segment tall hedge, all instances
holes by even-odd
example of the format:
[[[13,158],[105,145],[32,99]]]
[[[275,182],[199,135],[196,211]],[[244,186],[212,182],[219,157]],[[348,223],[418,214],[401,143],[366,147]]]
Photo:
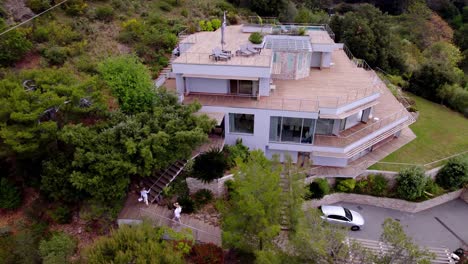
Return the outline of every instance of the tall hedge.
[[[427,179],[425,173],[423,169],[419,167],[409,167],[411,168],[406,168],[400,171],[397,177],[397,187],[396,192],[398,196],[403,199],[410,200],[416,200],[422,196],[425,188]]]
[[[449,190],[455,190],[461,188],[464,184],[468,183],[468,157],[456,157],[458,158],[453,158],[448,161],[441,169],[438,173],[436,177],[436,182],[442,187]]]

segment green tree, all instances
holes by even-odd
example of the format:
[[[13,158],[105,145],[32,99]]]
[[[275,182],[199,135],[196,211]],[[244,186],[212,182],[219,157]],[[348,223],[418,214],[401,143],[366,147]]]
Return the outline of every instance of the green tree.
[[[26,35],[25,30],[21,29],[15,29],[1,36],[0,37],[0,66],[7,66],[21,59],[32,47],[32,43],[27,39]],[[7,27],[3,19],[0,17],[0,32],[6,31]]]
[[[374,263],[383,264],[389,264],[387,263],[398,264],[412,263],[423,264],[427,264],[431,263],[431,260],[435,258],[434,254],[425,249],[420,249],[405,233],[402,226],[399,222],[389,218],[387,218],[383,224],[383,232],[380,240],[390,246],[388,251],[383,256],[376,255]]]
[[[0,208],[5,209],[14,209],[20,206],[22,201],[21,196],[21,194],[17,187],[16,187],[7,180],[7,178],[0,178]]]
[[[421,197],[425,188],[426,184],[426,178],[425,173],[423,169],[419,167],[409,167],[411,168],[406,168],[400,171],[396,179],[397,185],[396,189],[397,195],[401,198],[408,200],[415,200]]]
[[[154,89],[149,72],[145,66],[136,57],[130,56],[121,56],[110,58],[99,64],[98,69],[102,79],[112,91],[113,95],[118,98],[121,110],[126,113],[137,113],[147,111],[151,109],[155,99],[153,89]]]
[[[144,223],[138,226],[123,226],[116,230],[112,231],[110,237],[102,237],[86,249],[84,253],[84,258],[86,262],[91,264],[104,263],[163,263],[180,264],[185,263],[184,254],[188,254],[194,241],[191,235],[191,231],[187,230],[182,233],[177,233],[171,229],[167,228],[154,228],[148,223]],[[167,237],[171,238],[169,240],[165,239]]]
[[[468,158],[464,157],[451,158],[442,168],[441,168],[436,177],[436,182],[442,187],[446,189],[452,190],[456,190],[460,188],[465,184],[468,183]]]
[[[443,67],[434,63],[426,63],[418,70],[412,75],[409,81],[409,85],[408,90],[418,95],[433,101],[439,101],[439,90],[446,84],[450,85],[456,83],[458,78],[456,73],[445,67]]]
[[[326,12],[322,11],[317,11],[313,12],[310,10],[306,8],[300,8],[297,14],[294,18],[294,22],[297,23],[307,23],[318,24],[327,23],[328,21],[328,15]]]
[[[281,189],[279,185],[281,168],[276,165],[274,167],[272,161],[268,160],[260,150],[251,151],[250,160],[244,163],[239,158],[238,168],[235,172],[233,185],[234,191],[229,201],[223,211],[222,232],[223,245],[240,249],[249,252],[253,252],[257,250],[263,250],[272,247],[272,239],[277,236],[280,230],[280,205]]]
[[[45,239],[40,242],[39,247],[40,257],[41,255],[44,264],[52,264],[69,263],[69,257],[74,253],[76,246],[76,241],[71,236],[61,232],[53,234],[51,238],[46,240]]]

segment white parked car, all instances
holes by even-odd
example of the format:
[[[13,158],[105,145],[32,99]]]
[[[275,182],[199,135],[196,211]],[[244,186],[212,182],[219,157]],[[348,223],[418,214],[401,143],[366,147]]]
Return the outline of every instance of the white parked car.
[[[363,217],[359,213],[340,206],[324,206],[319,207],[323,215],[320,217],[330,223],[339,224],[351,227],[351,230],[356,231],[361,229],[365,222]]]

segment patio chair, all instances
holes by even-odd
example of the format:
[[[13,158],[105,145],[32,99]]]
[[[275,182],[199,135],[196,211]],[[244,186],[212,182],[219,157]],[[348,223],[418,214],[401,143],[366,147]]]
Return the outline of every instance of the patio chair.
[[[212,55],[211,53],[210,58],[214,58],[215,61],[226,61],[230,59],[232,57],[228,54],[226,54],[222,52],[219,48],[216,48],[212,50]]]
[[[239,50],[236,51],[236,55],[245,56],[250,56],[256,54],[248,50],[246,45],[241,45]]]
[[[251,44],[247,44],[246,49],[251,52],[255,54],[260,54],[260,50],[259,49],[255,49]]]

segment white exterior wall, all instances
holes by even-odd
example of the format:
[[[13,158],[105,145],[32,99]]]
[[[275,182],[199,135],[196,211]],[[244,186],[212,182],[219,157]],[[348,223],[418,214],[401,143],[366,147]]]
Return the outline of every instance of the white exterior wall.
[[[343,167],[347,166],[348,162],[348,159],[344,158],[338,158],[326,157],[312,156],[312,160],[314,165],[329,166],[339,167]]]
[[[331,64],[332,53],[330,52],[322,52],[321,62],[321,66],[319,67],[324,68],[329,68]]]
[[[186,88],[187,92],[213,93],[226,94],[228,93],[229,89],[229,80],[218,79],[198,78],[185,78]]]
[[[259,81],[259,95],[262,96],[269,96],[270,94],[270,78],[260,78]]]
[[[314,67],[317,68],[321,66],[321,62],[322,52],[312,52],[311,60],[311,64],[310,67]]]
[[[245,66],[227,65],[218,65],[196,64],[189,64],[175,63],[171,65],[174,73],[188,74],[207,75],[230,76],[234,77],[265,78],[270,78],[270,74],[271,70],[270,66],[266,67]]]

